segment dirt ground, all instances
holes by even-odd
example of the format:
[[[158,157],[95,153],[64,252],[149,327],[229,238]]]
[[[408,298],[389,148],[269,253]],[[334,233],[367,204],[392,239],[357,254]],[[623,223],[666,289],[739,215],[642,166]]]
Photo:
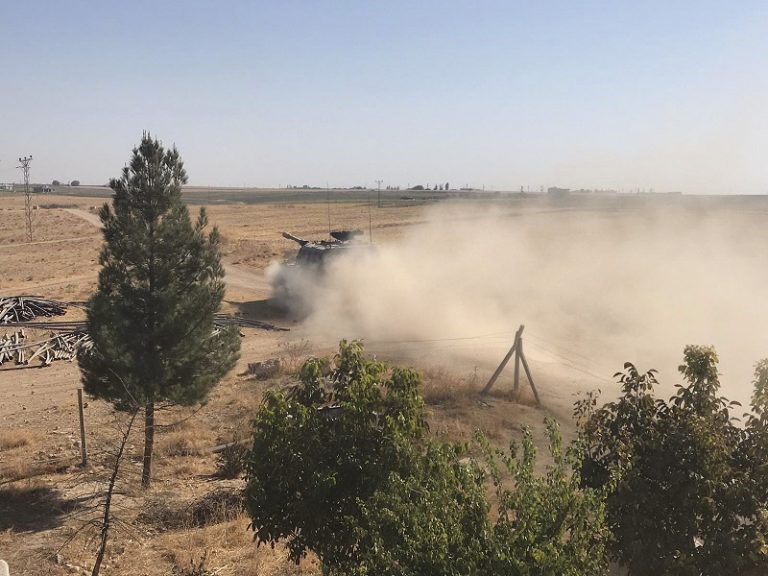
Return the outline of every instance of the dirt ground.
[[[205,407],[160,412],[153,488],[147,495],[137,487],[142,445],[140,430],[133,432],[119,490],[118,520],[102,574],[169,575],[174,566],[186,567],[206,556],[206,565],[222,574],[280,574],[319,573],[312,558],[297,566],[287,561],[284,550],[254,546],[246,518],[239,514],[204,526],[175,525],[169,529],[162,520],[147,518],[160,500],[184,511],[194,500],[218,489],[235,489],[242,481],[217,481],[213,447],[246,436],[249,422],[266,388],[285,384],[306,356],[334,352],[328,346],[319,349],[306,340],[299,325],[271,306],[264,271],[271,261],[279,261],[297,250],[294,243],[281,237],[282,230],[309,238],[324,237],[328,232],[329,211],[333,228],[370,230],[369,206],[365,203],[220,205],[208,206],[209,220],[221,230],[227,277],[225,311],[291,328],[287,333],[244,328],[241,359],[236,369],[216,388]],[[75,363],[57,362],[48,368],[18,367],[7,363],[0,368],[0,555],[8,561],[14,575],[91,573],[96,533],[88,525],[96,511],[119,434],[127,422],[104,403],[86,397],[84,407],[89,464],[81,469],[77,408],[78,370]],[[69,302],[85,301],[95,288],[101,239],[97,215],[102,199],[46,196],[33,211],[33,242],[25,242],[23,197],[5,195],[0,205],[3,227],[0,231],[0,295],[32,295]],[[481,384],[476,376],[433,370],[425,375],[433,433],[442,438],[469,439],[475,427],[486,427],[494,441],[505,443],[517,435],[523,422],[541,420],[541,411],[499,395],[481,403],[474,398]],[[422,221],[424,205],[377,208],[372,230],[375,242],[386,242]],[[247,363],[278,357],[283,365],[278,375],[264,382],[246,375]],[[82,320],[84,312],[73,306],[61,320]],[[46,338],[46,332],[27,330],[30,341]]]
[[[102,575],[160,576],[206,557],[206,565],[220,574],[320,574],[311,557],[298,567],[288,562],[284,549],[256,548],[243,514],[226,515],[196,526],[188,517],[172,522],[170,509],[182,516],[198,500],[214,492],[238,489],[243,480],[219,480],[215,475],[217,463],[212,447],[243,438],[265,390],[291,382],[291,374],[309,354],[331,354],[333,348],[308,341],[301,324],[288,318],[269,302],[270,289],[264,273],[270,262],[282,260],[296,250],[296,244],[281,237],[282,230],[307,238],[325,237],[329,227],[372,231],[374,243],[386,243],[402,236],[407,229],[423,224],[428,204],[400,204],[371,209],[366,202],[271,204],[216,203],[207,208],[211,223],[220,228],[227,280],[224,311],[290,328],[286,333],[244,328],[241,357],[236,369],[217,386],[205,407],[160,412],[153,487],[148,494],[138,489],[142,446],[140,429],[132,434],[116,507],[118,518]],[[90,573],[96,546],[94,530],[88,526],[95,514],[116,441],[127,422],[103,402],[86,398],[85,415],[89,465],[81,469],[77,408],[78,370],[76,364],[58,361],[48,368],[15,367],[6,362],[0,370],[0,556],[8,561],[13,575]],[[101,239],[96,212],[104,199],[70,196],[48,196],[35,200],[33,242],[25,242],[22,196],[0,196],[0,295],[33,295],[70,302],[85,301],[95,288]],[[475,429],[481,429],[500,447],[519,437],[522,426],[533,426],[535,438],[542,440],[544,415],[552,412],[561,419],[567,437],[574,432],[568,416],[573,398],[562,390],[557,376],[544,372],[539,383],[546,408],[535,407],[527,389],[513,402],[507,385],[480,401],[478,394],[493,368],[423,367],[430,428],[435,437],[467,441]],[[247,364],[273,358],[281,359],[280,373],[262,382],[247,374]],[[508,203],[501,208],[512,213],[543,207],[532,202],[531,206]],[[73,306],[65,319],[83,319],[83,310]],[[47,334],[30,332],[30,339],[43,339]]]

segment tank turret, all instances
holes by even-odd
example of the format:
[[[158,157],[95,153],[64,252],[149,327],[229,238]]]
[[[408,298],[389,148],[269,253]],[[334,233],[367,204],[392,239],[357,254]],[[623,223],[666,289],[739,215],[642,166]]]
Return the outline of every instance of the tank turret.
[[[359,243],[356,239],[364,233],[360,230],[343,230],[330,232],[331,240],[306,240],[286,232],[282,233],[283,237],[297,243],[300,247],[296,256],[295,265],[302,267],[314,266],[321,267],[330,259],[344,253],[348,253],[350,249],[359,248],[366,245]]]

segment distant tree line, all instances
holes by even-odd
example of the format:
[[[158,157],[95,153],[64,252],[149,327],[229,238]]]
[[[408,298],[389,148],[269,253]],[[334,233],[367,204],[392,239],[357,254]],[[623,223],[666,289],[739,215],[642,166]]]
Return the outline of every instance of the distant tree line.
[[[443,191],[450,191],[450,185],[448,181],[444,184],[436,184],[431,188],[429,184],[425,185],[421,185],[421,184],[410,187],[408,190],[420,191],[424,190]]]
[[[451,189],[448,181],[444,184],[436,184],[433,186],[421,184],[409,187],[408,190],[412,190],[416,191],[423,190],[444,191],[448,191]],[[305,184],[303,185],[298,185],[288,184],[285,189],[298,190],[323,190],[328,189],[325,187],[313,186]],[[345,190],[369,190],[373,188],[362,186],[353,186],[346,188],[335,187],[332,189]],[[384,190],[397,191],[401,190],[401,187],[396,185],[387,185]]]

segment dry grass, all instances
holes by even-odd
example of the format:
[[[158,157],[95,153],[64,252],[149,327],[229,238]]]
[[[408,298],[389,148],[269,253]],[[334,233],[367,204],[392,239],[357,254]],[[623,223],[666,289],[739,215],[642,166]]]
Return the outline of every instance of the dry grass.
[[[62,494],[54,487],[39,479],[16,482],[0,487],[0,530],[11,530],[16,532],[39,531],[59,527],[63,522],[63,516],[75,508],[74,504],[63,499]]]
[[[36,475],[43,470],[32,465],[26,457],[18,457],[12,459],[4,460],[0,467],[0,479],[9,481],[13,481],[31,477]]]
[[[430,405],[443,405],[460,406],[474,403],[479,396],[481,388],[474,373],[467,376],[462,376],[442,368],[430,368],[422,372],[423,380],[422,390],[425,402]]]
[[[279,346],[279,357],[282,374],[293,374],[297,372],[305,361],[311,356],[312,352],[311,343],[305,339],[282,342]]]
[[[180,500],[174,500],[172,495],[164,494],[147,499],[142,510],[138,515],[137,521],[153,529],[166,530],[197,528],[229,521],[241,516],[243,509],[243,495],[241,489],[227,488],[218,488],[192,501]]]
[[[286,552],[282,546],[277,546],[273,549],[266,546],[257,547],[253,540],[252,533],[247,529],[249,521],[244,515],[228,522],[192,531],[167,533],[157,539],[157,544],[174,551],[166,558],[172,565],[189,568],[190,564],[198,564],[201,558],[206,554],[206,566],[210,571],[220,569],[222,574],[257,574],[261,576],[317,575],[321,573],[316,560],[312,558],[306,559],[298,566],[288,560]]]
[[[30,434],[26,430],[18,429],[7,429],[5,430],[0,430],[0,451],[12,450],[17,448],[26,446],[30,444],[31,438]]]
[[[209,451],[213,447],[213,443],[207,438],[191,434],[185,431],[173,432],[166,435],[160,436],[160,440],[158,444],[158,454],[169,457],[201,456]]]
[[[57,566],[52,560],[55,556],[56,551],[54,547],[47,543],[31,549],[25,545],[26,533],[18,532],[11,529],[0,530],[0,556],[9,563],[12,576],[36,576],[43,574],[50,576],[61,576],[72,573],[64,566]]]
[[[234,576],[242,574],[254,574],[268,576],[310,575],[319,576],[321,572],[317,563],[313,558],[305,559],[298,566],[288,560],[286,550],[280,544],[274,548],[256,545],[248,528],[249,520],[242,514],[230,520],[197,528],[172,530],[140,536],[116,533],[108,547],[102,574],[113,576],[167,576],[185,573],[181,570],[199,566],[204,557],[204,565],[207,570],[220,576]],[[13,576],[29,576],[41,574],[89,573],[94,557],[92,550],[76,546],[64,550],[65,562],[79,568],[58,572],[59,567],[52,561],[53,554],[49,552],[37,558],[36,570],[13,570]]]

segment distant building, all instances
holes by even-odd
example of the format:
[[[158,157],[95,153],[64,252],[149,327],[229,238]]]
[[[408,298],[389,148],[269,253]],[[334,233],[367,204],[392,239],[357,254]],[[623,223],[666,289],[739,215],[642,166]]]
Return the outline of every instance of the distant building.
[[[570,189],[566,188],[553,187],[549,187],[547,191],[549,195],[557,197],[562,197],[567,195],[570,193]]]
[[[0,191],[13,191],[13,184],[1,183],[0,184]]]

